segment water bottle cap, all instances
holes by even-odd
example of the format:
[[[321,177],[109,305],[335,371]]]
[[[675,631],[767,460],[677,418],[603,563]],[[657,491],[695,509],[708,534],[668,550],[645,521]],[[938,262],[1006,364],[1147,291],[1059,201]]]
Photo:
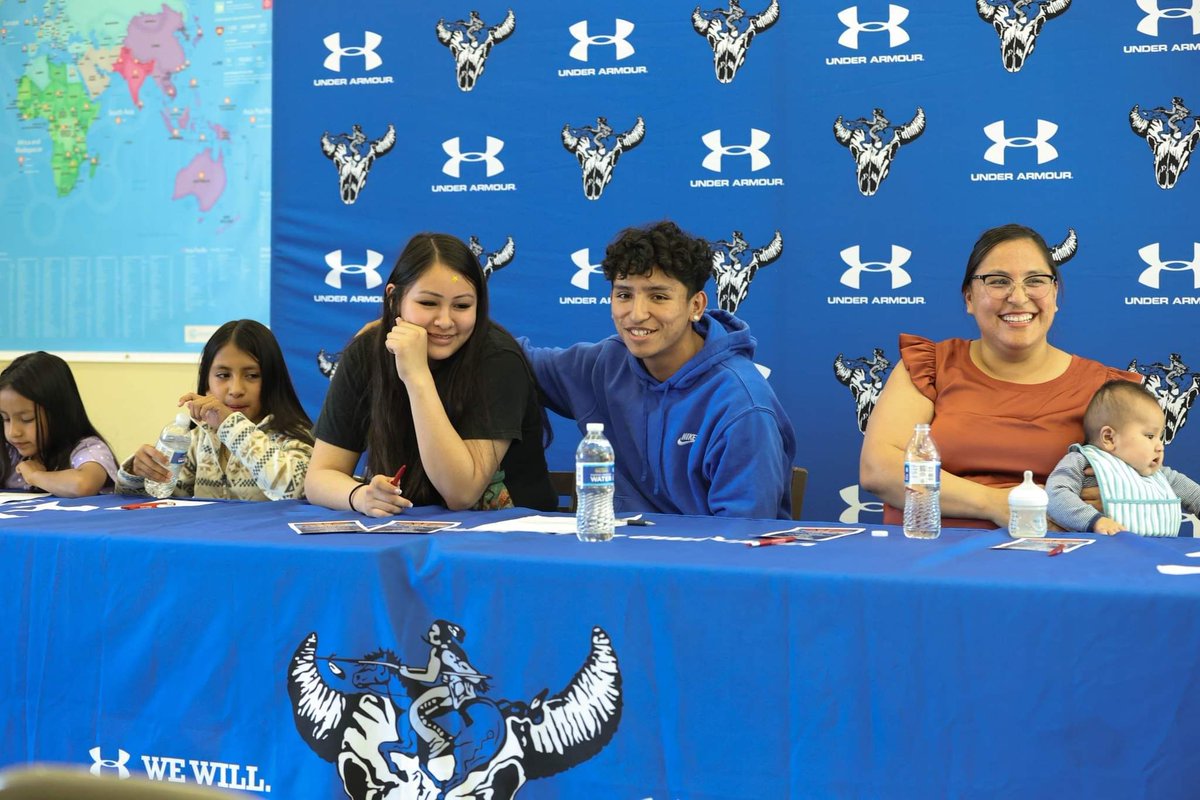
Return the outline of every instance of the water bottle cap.
[[[1013,488],[1009,494],[1009,505],[1026,508],[1045,508],[1048,504],[1048,495],[1045,490],[1033,483],[1033,473],[1029,470],[1025,470],[1023,483]]]
[[[191,420],[190,416],[187,411],[181,410],[176,414],[174,424],[180,427],[186,427],[190,426]]]
[[[588,433],[602,433],[604,430],[604,424],[600,422],[590,422],[586,424],[586,429]]]

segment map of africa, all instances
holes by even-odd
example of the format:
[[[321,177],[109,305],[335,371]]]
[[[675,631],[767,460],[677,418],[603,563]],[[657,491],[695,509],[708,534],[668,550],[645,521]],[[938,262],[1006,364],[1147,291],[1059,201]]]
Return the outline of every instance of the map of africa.
[[[0,351],[21,352],[32,349],[194,354],[214,327],[233,317],[267,318],[269,275],[271,0],[40,0],[20,3],[0,0],[0,142],[11,154],[0,156],[0,210],[6,221],[0,248],[0,281],[13,289],[0,302]]]

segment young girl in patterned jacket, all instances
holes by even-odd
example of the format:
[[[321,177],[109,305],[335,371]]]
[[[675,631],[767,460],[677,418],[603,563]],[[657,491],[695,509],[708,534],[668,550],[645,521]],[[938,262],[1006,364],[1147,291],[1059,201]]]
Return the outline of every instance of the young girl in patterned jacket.
[[[174,492],[176,496],[248,500],[273,500],[303,497],[304,482],[312,449],[311,423],[298,400],[277,341],[268,328],[254,320],[235,320],[222,325],[206,343],[200,363],[197,392],[184,394],[178,404],[186,407],[196,425],[191,432],[192,440]],[[144,444],[122,464],[118,479],[118,491],[128,494],[143,494],[145,478],[161,481],[169,479],[164,456],[152,445]]]

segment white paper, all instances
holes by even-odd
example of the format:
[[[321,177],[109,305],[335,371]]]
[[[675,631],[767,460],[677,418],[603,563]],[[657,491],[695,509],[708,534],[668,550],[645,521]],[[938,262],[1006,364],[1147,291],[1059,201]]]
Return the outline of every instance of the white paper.
[[[0,504],[16,502],[37,502],[49,496],[48,494],[39,492],[0,492]]]
[[[457,530],[465,531],[498,532],[532,532],[536,533],[562,535],[576,533],[576,519],[572,516],[529,515],[512,519],[482,524],[471,528],[461,528]],[[620,527],[626,525],[626,519],[616,519],[613,527]]]

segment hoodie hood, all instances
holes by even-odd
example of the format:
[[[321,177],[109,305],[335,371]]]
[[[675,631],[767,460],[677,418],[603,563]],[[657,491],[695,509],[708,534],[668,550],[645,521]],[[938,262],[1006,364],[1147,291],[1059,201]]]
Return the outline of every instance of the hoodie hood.
[[[756,347],[756,341],[749,331],[748,325],[727,311],[717,309],[707,311],[693,326],[705,341],[702,348],[675,373],[664,381],[659,381],[649,374],[640,360],[631,354],[627,354],[632,370],[650,391],[686,390],[700,380],[711,370],[723,362],[739,356],[752,360]]]

